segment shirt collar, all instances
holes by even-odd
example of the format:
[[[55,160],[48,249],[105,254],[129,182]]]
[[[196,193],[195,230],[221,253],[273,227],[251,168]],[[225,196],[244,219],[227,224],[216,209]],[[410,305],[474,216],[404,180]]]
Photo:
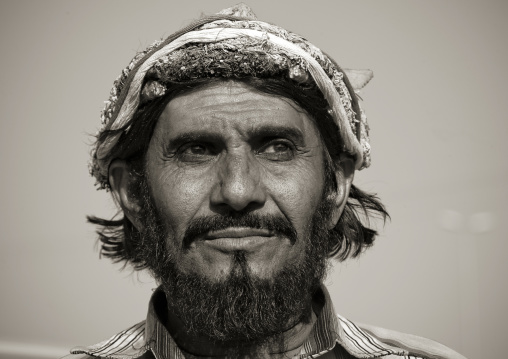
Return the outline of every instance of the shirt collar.
[[[326,287],[322,286],[314,297],[314,301],[320,309],[315,325],[297,357],[302,359],[324,354],[328,352],[336,353],[335,358],[374,358],[387,355],[398,355],[403,356],[408,355],[407,351],[383,343],[373,336],[369,334],[350,321],[341,316],[335,314],[332,302]],[[150,350],[157,359],[186,359],[165,327],[156,310],[165,299],[162,291],[158,288],[152,296],[149,305],[146,321],[139,323],[128,329],[121,332],[107,340],[89,347],[77,347],[71,350],[71,354],[84,354],[111,359],[133,359],[138,358]]]

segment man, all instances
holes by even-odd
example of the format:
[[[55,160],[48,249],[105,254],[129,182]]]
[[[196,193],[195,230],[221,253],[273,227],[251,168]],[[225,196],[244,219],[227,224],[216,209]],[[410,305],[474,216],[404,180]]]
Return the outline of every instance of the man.
[[[150,301],[147,319],[95,346],[73,348],[70,358],[193,358],[197,357],[252,358],[377,358],[462,358],[459,354],[435,342],[370,326],[359,326],[336,314],[323,282],[330,256],[343,260],[358,254],[373,243],[375,232],[361,223],[360,215],[388,215],[376,197],[365,193],[352,185],[354,172],[371,164],[367,121],[355,93],[373,77],[370,71],[344,70],[304,38],[276,26],[258,21],[247,6],[239,5],[210,17],[204,18],[138,54],[115,82],[102,117],[103,125],[98,134],[90,169],[100,187],[110,189],[124,216],[121,220],[88,219],[102,228],[99,232],[103,253],[116,261],[126,261],[137,269],[148,268],[161,285]]]

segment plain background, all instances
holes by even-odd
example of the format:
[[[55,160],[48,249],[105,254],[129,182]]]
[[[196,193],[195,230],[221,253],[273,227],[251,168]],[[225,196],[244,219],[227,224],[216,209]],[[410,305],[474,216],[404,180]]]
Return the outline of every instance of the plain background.
[[[504,358],[507,331],[507,241],[502,229],[508,218],[505,203],[508,199],[507,122],[508,1],[336,1],[253,1],[249,3],[258,17],[304,35],[345,67],[374,69],[375,79],[363,90],[364,107],[370,119],[373,165],[356,176],[355,183],[363,189],[378,193],[392,216],[374,246],[359,259],[336,264],[326,280],[338,312],[351,319],[439,340],[471,358]],[[233,5],[233,1],[165,1],[0,1],[0,90],[1,121],[0,136],[1,205],[0,228],[0,357],[11,358],[16,353],[40,358],[64,355],[71,346],[95,343],[143,319],[154,283],[148,278],[99,258],[93,227],[84,221],[87,214],[110,216],[116,212],[108,193],[95,190],[87,169],[90,136],[99,126],[99,115],[113,81],[136,53],[160,37],[168,35],[197,18]]]

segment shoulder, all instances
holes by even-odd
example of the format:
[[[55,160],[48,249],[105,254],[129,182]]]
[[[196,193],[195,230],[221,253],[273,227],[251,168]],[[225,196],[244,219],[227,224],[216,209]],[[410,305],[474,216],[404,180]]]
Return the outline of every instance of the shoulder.
[[[93,358],[93,357],[86,354],[70,354],[61,358],[62,359],[86,359]]]
[[[93,356],[86,354],[70,354],[61,358],[62,359],[91,359],[106,358],[110,358],[108,357],[101,357]],[[135,357],[135,359],[156,359],[153,355],[151,351],[148,351],[138,357]]]
[[[444,345],[435,341],[422,337],[383,328],[367,324],[357,323],[353,323],[340,316],[339,317],[340,326],[349,328],[347,330],[354,326],[366,336],[366,338],[380,342],[388,348],[398,349],[410,358],[439,359],[466,359],[465,357]]]
[[[142,321],[125,330],[122,331],[108,339],[94,345],[88,346],[81,346],[73,348],[70,352],[70,354],[61,359],[88,359],[93,358],[122,359],[126,358],[139,359],[150,359],[154,358],[152,353],[147,348],[145,340],[145,321]]]
[[[91,359],[106,358],[110,358],[108,357],[101,357],[93,356],[86,354],[70,354],[61,358],[62,359]],[[156,359],[153,355],[151,351],[148,351],[138,357],[135,357],[135,359]]]

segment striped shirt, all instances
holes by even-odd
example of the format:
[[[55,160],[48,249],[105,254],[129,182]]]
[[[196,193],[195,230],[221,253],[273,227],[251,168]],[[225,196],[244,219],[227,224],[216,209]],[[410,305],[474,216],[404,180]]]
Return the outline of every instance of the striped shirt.
[[[318,295],[322,296],[323,307],[308,338],[301,347],[300,351],[292,358],[297,359],[313,358],[332,359],[372,358],[399,359],[465,359],[464,357],[450,349],[436,342],[423,338],[366,325],[358,325],[335,313],[328,291],[323,285]],[[77,347],[71,350],[71,354],[66,359],[104,358],[113,359],[143,359],[147,358],[166,359],[185,359],[184,355],[158,317],[155,308],[156,297],[164,294],[159,289],[154,294],[150,302],[147,319],[133,326],[98,344],[86,347]]]

